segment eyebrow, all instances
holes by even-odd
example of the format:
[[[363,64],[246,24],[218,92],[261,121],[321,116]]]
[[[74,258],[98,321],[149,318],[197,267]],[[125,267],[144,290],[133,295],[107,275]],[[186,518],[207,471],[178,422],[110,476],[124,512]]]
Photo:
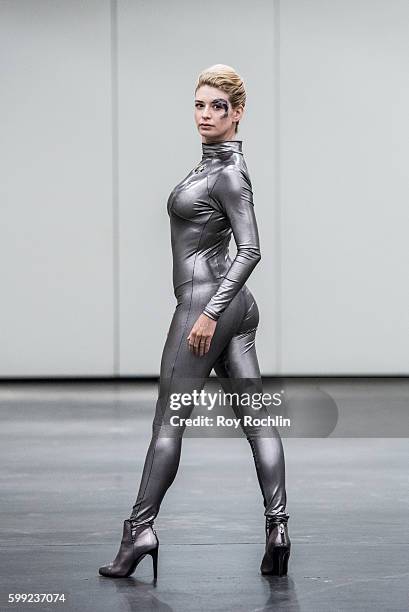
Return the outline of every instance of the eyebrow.
[[[226,102],[228,102],[228,100],[223,98],[217,98],[215,99],[214,99],[210,102],[216,102],[222,100]],[[204,103],[204,101],[199,99],[195,99],[195,102],[199,102]]]

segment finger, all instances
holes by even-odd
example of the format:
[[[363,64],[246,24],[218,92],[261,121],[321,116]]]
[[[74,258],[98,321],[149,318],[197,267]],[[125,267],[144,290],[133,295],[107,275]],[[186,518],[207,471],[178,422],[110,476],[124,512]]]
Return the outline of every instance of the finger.
[[[193,349],[193,342],[191,336],[191,335],[190,333],[187,339],[189,351],[192,351]]]
[[[206,338],[202,337],[201,342],[200,340],[199,352],[200,356],[203,356],[205,352]]]
[[[211,343],[211,337],[210,337],[206,339],[205,346],[205,352],[206,354],[209,350]]]
[[[197,334],[194,341],[194,348],[195,354],[199,355],[199,348],[201,340],[201,336]]]
[[[191,351],[195,356],[196,354],[196,347],[200,339],[195,332],[191,332],[190,334],[189,347]]]

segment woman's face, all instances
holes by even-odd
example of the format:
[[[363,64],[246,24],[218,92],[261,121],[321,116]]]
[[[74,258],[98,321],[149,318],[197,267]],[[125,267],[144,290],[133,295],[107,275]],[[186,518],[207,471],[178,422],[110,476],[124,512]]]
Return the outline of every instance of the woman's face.
[[[219,89],[205,85],[197,89],[195,96],[195,121],[199,132],[202,136],[202,141],[206,143],[234,139],[235,135],[235,123],[241,119],[243,112],[243,107],[233,109],[226,93]]]

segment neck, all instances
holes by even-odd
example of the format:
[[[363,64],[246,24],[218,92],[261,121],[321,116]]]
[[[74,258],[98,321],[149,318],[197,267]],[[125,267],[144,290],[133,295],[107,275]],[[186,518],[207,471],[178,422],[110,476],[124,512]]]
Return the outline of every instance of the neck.
[[[202,158],[212,157],[230,153],[238,153],[243,155],[242,150],[242,140],[226,140],[222,141],[209,143],[202,142]]]

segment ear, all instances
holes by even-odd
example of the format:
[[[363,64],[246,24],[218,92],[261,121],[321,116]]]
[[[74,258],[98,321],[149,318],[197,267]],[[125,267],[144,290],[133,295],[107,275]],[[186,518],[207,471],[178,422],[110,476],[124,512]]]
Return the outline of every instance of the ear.
[[[241,105],[233,109],[232,116],[233,121],[239,121],[242,119],[244,112],[244,107]]]

